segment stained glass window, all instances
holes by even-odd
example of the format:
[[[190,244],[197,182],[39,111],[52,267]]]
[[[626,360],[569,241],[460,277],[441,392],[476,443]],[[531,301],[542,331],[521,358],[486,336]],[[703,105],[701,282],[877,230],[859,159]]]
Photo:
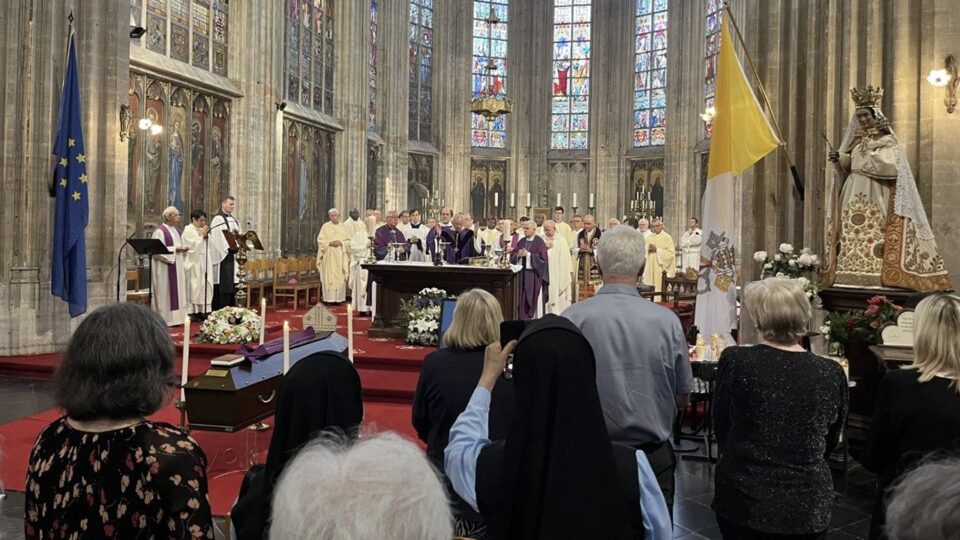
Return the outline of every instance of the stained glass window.
[[[379,0],[370,0],[369,28],[370,44],[368,67],[368,127],[370,130],[377,131],[377,114],[379,101],[378,92],[379,54],[378,55],[379,19]]]
[[[704,100],[705,110],[714,106],[716,89],[716,73],[720,41],[720,34],[722,18],[723,0],[707,0],[707,11],[705,31],[706,35],[705,58]],[[711,135],[712,126],[708,124],[705,127],[705,135],[708,139]]]
[[[410,139],[427,142],[432,142],[432,106],[433,32],[433,0],[410,0],[409,63],[409,119],[408,134]]]
[[[334,0],[288,0],[286,16],[286,31],[285,42],[286,60],[285,64],[286,99],[327,114],[333,113],[334,28]]]
[[[589,88],[591,41],[591,0],[555,0],[554,4],[551,142],[551,149],[586,149],[588,145],[589,117]]]
[[[659,146],[665,144],[666,106],[667,58],[668,0],[637,0],[635,19],[635,68],[634,91],[633,147]]]
[[[228,0],[130,0],[131,14],[134,20],[145,27],[147,32],[141,39],[132,41],[152,51],[222,76],[227,76],[227,42]]]
[[[508,8],[509,0],[474,0],[473,25],[472,96],[476,97],[482,93],[502,97],[506,95],[507,69]],[[473,147],[506,148],[506,115],[501,115],[491,122],[480,115],[472,114],[472,126],[471,133]]]

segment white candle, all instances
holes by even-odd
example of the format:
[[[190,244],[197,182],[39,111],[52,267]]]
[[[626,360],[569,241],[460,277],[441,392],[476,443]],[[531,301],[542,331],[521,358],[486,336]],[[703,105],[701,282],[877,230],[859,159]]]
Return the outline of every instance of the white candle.
[[[494,202],[494,206],[497,207],[498,207],[499,199],[499,193],[497,192],[495,192]]]
[[[353,311],[352,304],[347,304],[347,322],[348,344],[348,357],[351,362],[354,362],[353,331]]]
[[[577,195],[575,192],[573,195],[573,202],[572,206],[575,207],[577,207]]]
[[[261,345],[265,344],[264,343],[266,328],[266,319],[265,315],[266,309],[266,299],[262,297],[261,302],[261,307],[260,311],[261,321],[261,327],[259,343]]]
[[[515,207],[515,193],[511,193],[510,196],[510,207],[513,208]]]
[[[589,195],[589,204],[588,206],[592,208],[595,206],[594,203],[594,193],[591,192]]]
[[[285,374],[289,371],[290,365],[290,360],[289,339],[290,329],[288,321],[284,321],[283,332],[283,374]]]
[[[562,193],[558,192],[556,198],[556,206],[561,206],[561,194]]]
[[[526,206],[529,207],[531,206],[531,197],[529,192],[527,192],[526,195]]]
[[[185,401],[185,390],[184,388],[188,380],[189,354],[191,323],[189,317],[186,317],[184,322],[183,345],[182,370],[181,379],[180,401]]]

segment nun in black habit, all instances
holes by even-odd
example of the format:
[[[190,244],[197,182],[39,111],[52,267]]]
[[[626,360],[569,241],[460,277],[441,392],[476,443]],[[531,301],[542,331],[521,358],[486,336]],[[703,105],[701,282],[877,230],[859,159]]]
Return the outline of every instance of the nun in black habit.
[[[445,469],[456,492],[483,515],[491,538],[645,538],[655,540],[672,537],[672,527],[663,496],[646,456],[641,451],[611,443],[606,430],[595,381],[595,359],[589,343],[569,320],[550,314],[528,326],[518,342],[510,342],[502,351],[498,342],[487,347],[483,373],[467,407],[451,428],[449,442],[445,452]],[[512,351],[515,389],[515,405],[512,424],[506,440],[489,441],[487,425],[491,390]]]
[[[364,416],[360,378],[354,366],[342,355],[330,352],[311,354],[295,363],[284,377],[278,394],[274,429],[265,466],[255,466],[244,478],[239,497],[231,512],[231,520],[238,540],[262,540],[269,529],[268,522],[271,511],[271,501],[274,489],[287,463],[296,455],[297,451],[322,431],[332,431],[354,439]]]

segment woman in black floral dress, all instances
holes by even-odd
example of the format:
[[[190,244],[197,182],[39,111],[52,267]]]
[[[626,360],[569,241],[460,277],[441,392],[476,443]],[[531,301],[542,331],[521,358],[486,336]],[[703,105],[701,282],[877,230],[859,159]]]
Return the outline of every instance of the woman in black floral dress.
[[[156,314],[137,304],[119,303],[100,308],[89,315],[77,329],[68,346],[54,382],[55,401],[67,413],[42,431],[31,453],[26,481],[25,538],[214,538],[213,527],[207,492],[206,457],[194,439],[168,424],[148,421],[146,417],[160,409],[168,400],[175,381],[173,370],[174,347],[164,323]]]

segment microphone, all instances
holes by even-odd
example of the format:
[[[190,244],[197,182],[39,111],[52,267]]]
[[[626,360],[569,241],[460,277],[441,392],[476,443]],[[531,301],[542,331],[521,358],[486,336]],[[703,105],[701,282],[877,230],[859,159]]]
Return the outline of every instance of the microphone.
[[[121,273],[122,257],[124,249],[128,244],[130,240],[137,236],[138,232],[135,228],[131,235],[127,237],[120,247],[118,253],[117,263],[116,267],[118,272],[116,286],[116,297],[118,303],[120,300],[120,293]]]

